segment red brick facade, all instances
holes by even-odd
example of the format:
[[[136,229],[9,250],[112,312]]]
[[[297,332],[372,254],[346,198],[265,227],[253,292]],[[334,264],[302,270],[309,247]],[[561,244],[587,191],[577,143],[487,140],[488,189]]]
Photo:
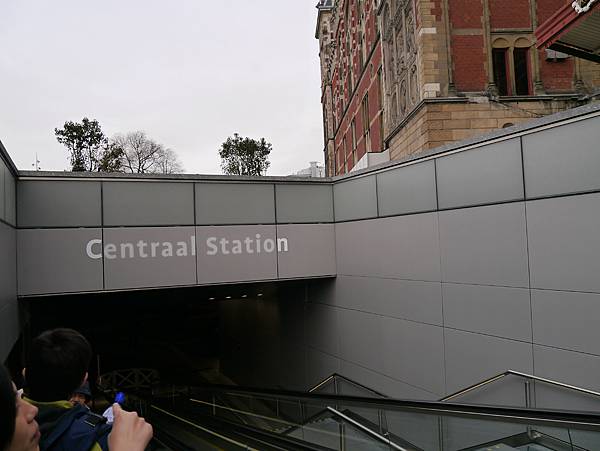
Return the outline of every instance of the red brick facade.
[[[597,74],[571,57],[553,56],[535,48],[534,30],[568,0],[319,0],[316,37],[320,40],[326,167],[328,176],[347,173],[369,152],[376,153],[389,149],[389,157],[393,159],[420,152],[442,144],[578,105],[583,94],[598,85]],[[449,116],[440,121],[433,116],[440,114]],[[442,109],[435,105],[452,105]]]

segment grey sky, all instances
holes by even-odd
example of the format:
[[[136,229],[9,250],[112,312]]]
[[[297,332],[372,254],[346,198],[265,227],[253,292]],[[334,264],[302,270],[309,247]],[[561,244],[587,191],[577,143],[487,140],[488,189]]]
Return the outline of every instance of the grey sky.
[[[62,170],[68,168],[67,151],[55,140],[53,129],[68,120],[80,121],[84,116],[98,119],[106,134],[139,130],[177,152],[187,173],[221,173],[217,148],[233,132],[257,138],[263,136],[274,145],[268,175],[289,174],[307,166],[310,160],[323,161],[323,147],[319,79],[318,45],[314,35],[317,0],[286,0],[277,2],[261,0],[171,0],[107,0],[97,1],[67,0],[1,0],[0,6],[0,137],[19,169],[30,169],[37,151],[43,170]]]

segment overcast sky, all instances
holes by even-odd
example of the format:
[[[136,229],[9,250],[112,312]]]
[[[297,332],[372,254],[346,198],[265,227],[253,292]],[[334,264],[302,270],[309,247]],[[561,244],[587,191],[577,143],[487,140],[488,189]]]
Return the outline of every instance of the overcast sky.
[[[85,116],[97,119],[108,137],[120,132],[143,130],[152,138],[177,152],[187,173],[221,174],[217,149],[224,140],[235,132],[255,138],[264,137],[273,144],[268,175],[287,175],[306,167],[311,160],[323,161],[323,147],[319,79],[318,43],[314,36],[317,0],[286,0],[277,2],[261,0],[173,0],[169,1],[147,0],[0,0],[0,138],[19,169],[30,169],[37,152],[43,170],[63,170],[69,168],[67,150],[56,142],[53,130],[68,120],[79,121]]]

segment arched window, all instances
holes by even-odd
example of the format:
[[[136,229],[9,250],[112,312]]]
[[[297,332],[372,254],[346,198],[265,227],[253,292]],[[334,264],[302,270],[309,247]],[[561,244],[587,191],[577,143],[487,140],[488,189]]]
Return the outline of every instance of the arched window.
[[[518,96],[531,95],[532,91],[530,53],[531,41],[527,38],[523,37],[509,38],[500,37],[495,40],[492,45],[492,59],[494,80],[500,96]]]

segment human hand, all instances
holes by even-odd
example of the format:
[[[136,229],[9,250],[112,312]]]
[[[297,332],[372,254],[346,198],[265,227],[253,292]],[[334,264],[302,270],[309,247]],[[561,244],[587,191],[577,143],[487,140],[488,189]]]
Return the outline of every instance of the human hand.
[[[143,451],[153,436],[153,431],[152,426],[143,419],[138,416],[136,412],[128,412],[122,409],[120,405],[116,403],[113,406],[114,420],[112,430],[108,438],[108,443],[110,451]]]

